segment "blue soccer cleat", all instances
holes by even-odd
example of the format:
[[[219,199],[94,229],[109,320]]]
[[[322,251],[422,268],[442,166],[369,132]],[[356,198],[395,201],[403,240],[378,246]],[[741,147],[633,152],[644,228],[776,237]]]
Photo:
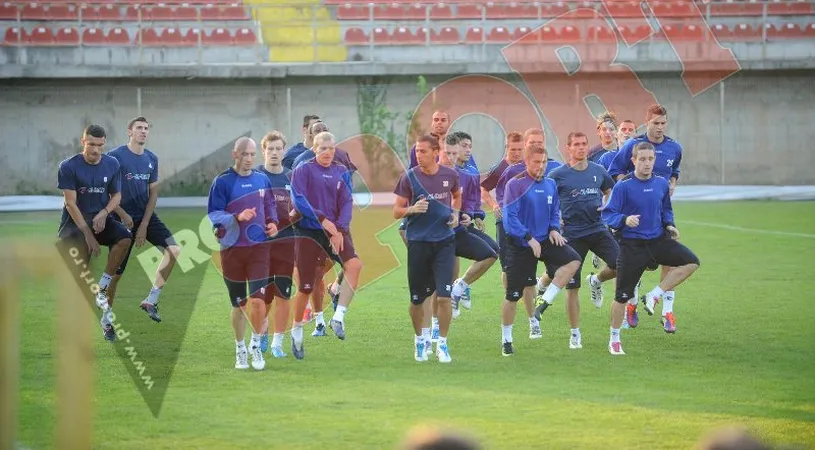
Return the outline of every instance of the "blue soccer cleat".
[[[260,342],[260,348],[262,353],[264,353],[268,350],[269,346],[269,341],[268,332],[266,332],[262,334]]]
[[[140,308],[145,311],[150,318],[155,322],[160,323],[161,319],[158,312],[158,306],[145,301],[140,304]]]
[[[344,326],[343,322],[336,320],[332,319],[329,326],[334,332],[338,339],[344,340],[346,336],[345,335]]]
[[[325,328],[325,324],[321,323],[318,323],[315,328],[316,329],[312,332],[311,336],[315,337],[319,337],[326,336],[327,334]]]
[[[300,348],[298,349],[294,341],[292,339],[292,353],[296,359],[300,360],[304,359],[304,345],[302,342]]]
[[[277,347],[273,346],[272,348],[271,346],[271,354],[272,354],[274,358],[284,358],[288,356],[283,350],[282,347]],[[297,359],[301,359],[303,358],[299,358]]]
[[[102,328],[104,339],[110,342],[115,342],[116,338],[116,334],[114,328],[112,324],[105,324],[107,325],[102,325]]]

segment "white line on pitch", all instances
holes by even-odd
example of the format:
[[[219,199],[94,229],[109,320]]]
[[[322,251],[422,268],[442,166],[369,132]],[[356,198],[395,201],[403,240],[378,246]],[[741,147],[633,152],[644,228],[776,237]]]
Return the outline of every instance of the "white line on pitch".
[[[756,229],[722,224],[705,222],[682,220],[680,223],[718,228],[737,231],[757,233],[760,234],[768,234],[786,236],[794,237],[815,238],[815,234],[800,233],[770,230]]]

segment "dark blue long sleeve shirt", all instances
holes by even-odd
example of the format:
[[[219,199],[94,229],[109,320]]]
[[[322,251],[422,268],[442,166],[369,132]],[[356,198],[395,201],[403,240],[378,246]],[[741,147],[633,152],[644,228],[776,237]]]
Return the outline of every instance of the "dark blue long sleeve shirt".
[[[680,174],[680,165],[682,157],[682,148],[680,144],[668,136],[664,136],[662,143],[655,143],[651,142],[655,148],[655,160],[653,168],[653,174],[660,176],[666,179],[674,178],[678,179]],[[634,146],[642,142],[650,142],[647,135],[640,135],[626,141],[620,149],[615,155],[608,168],[609,174],[615,179],[620,175],[624,175],[634,172],[634,167],[632,157]]]
[[[661,237],[668,225],[674,225],[674,216],[669,191],[669,183],[665,178],[658,176],[652,176],[647,180],[631,177],[615,184],[608,202],[601,214],[602,219],[609,227],[621,231],[623,238],[642,239],[655,239]],[[626,217],[639,214],[639,226],[631,228],[625,225]]]
[[[549,178],[534,179],[526,171],[508,181],[502,207],[504,228],[507,235],[516,239],[521,246],[528,246],[528,238],[532,237],[539,241],[547,240],[550,231],[555,230],[560,231],[561,212],[557,188],[555,181]]]
[[[270,181],[266,175],[254,170],[245,176],[237,173],[234,169],[230,168],[219,175],[213,180],[208,199],[208,216],[214,227],[219,230],[220,240],[222,248],[227,248],[235,246],[250,246],[267,241],[265,228],[268,223],[278,223],[275,198]],[[256,215],[252,220],[245,222],[238,222],[237,215],[243,211],[255,207]]]

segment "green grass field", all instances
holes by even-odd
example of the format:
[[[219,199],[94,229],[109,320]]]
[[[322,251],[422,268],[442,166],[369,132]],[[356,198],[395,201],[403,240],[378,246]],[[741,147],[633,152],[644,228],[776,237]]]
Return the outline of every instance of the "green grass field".
[[[394,448],[414,424],[451,426],[473,434],[491,448],[691,448],[707,430],[730,424],[745,424],[770,442],[815,447],[815,313],[811,291],[815,245],[815,203],[736,202],[732,203],[678,203],[675,208],[683,241],[697,253],[703,263],[696,275],[676,291],[677,334],[665,335],[656,317],[642,315],[639,328],[623,331],[624,357],[611,357],[606,350],[613,283],[605,285],[606,301],[601,311],[592,307],[587,290],[581,291],[583,350],[569,350],[564,298],[559,296],[543,321],[544,339],[530,342],[525,318],[520,314],[515,329],[516,355],[508,359],[500,356],[500,280],[497,266],[473,287],[473,309],[455,321],[449,338],[453,364],[415,363],[404,266],[370,283],[359,292],[347,316],[348,340],[307,337],[305,361],[268,359],[265,372],[234,371],[234,348],[225,288],[213,264],[208,264],[202,286],[185,274],[174,275],[161,297],[163,324],[152,324],[137,307],[150,287],[148,279],[133,262],[121,286],[115,309],[155,352],[173,352],[164,346],[162,330],[180,326],[173,320],[179,305],[195,305],[159,417],[153,417],[119,356],[95,328],[94,448],[138,449],[219,448]],[[56,345],[58,338],[53,312],[56,288],[29,281],[22,283],[22,335],[18,441],[27,448],[52,448],[55,422]],[[355,239],[376,247],[373,235],[391,246],[401,262],[406,254],[387,209],[370,209],[354,218]],[[53,240],[59,213],[0,214],[0,236]],[[163,210],[159,213],[171,229],[198,228],[203,212],[195,210]],[[367,249],[369,274],[389,270],[390,251],[382,247]],[[643,282],[647,290],[657,281],[651,272]]]

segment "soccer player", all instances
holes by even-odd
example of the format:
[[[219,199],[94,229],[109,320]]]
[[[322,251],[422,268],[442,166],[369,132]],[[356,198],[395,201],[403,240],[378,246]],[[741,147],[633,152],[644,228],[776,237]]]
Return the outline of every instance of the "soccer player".
[[[269,276],[269,247],[266,243],[267,238],[277,234],[277,211],[274,197],[268,177],[253,169],[256,152],[256,144],[251,138],[243,137],[236,140],[232,153],[234,165],[216,177],[211,186],[208,199],[208,215],[221,245],[220,255],[223,275],[232,307],[231,318],[236,344],[236,369],[245,369],[249,367],[245,342],[246,312],[248,302],[252,334],[250,344],[252,367],[256,370],[262,370],[265,366],[261,344],[264,323],[268,315],[270,306],[264,293]]]
[[[118,283],[126,268],[133,246],[142,247],[145,241],[163,249],[163,256],[155,276],[155,280],[148,296],[141,302],[140,307],[154,321],[161,322],[158,310],[159,296],[177,261],[181,249],[174,239],[170,231],[154,212],[158,196],[158,157],[145,147],[151,126],[145,117],[137,117],[129,122],[127,128],[129,142],[107,153],[119,162],[122,179],[122,199],[115,212],[134,236],[127,253],[113,277],[107,290],[108,304],[113,304]]]
[[[634,288],[648,265],[652,263],[673,267],[655,288],[642,297],[642,302],[647,313],[653,316],[655,305],[664,293],[673,289],[689,277],[698,269],[700,262],[693,252],[678,242],[679,232],[676,227],[670,197],[670,183],[666,178],[655,175],[655,165],[659,163],[654,144],[646,141],[638,141],[631,150],[634,174],[614,186],[609,201],[602,211],[602,218],[613,229],[620,230],[621,236],[616,285],[615,302],[612,308],[612,314],[609,350],[612,355],[624,355],[620,340],[620,332],[627,303],[634,294]]]
[[[341,164],[349,171],[349,181],[351,177],[358,169],[353,163],[348,153],[340,148],[335,148],[334,162]],[[302,164],[313,159],[316,155],[312,144],[312,148],[308,148],[300,153],[300,154],[295,160],[292,166],[292,170],[295,169]],[[320,133],[331,131],[325,122],[317,121],[312,124],[310,131],[310,135],[315,136]]]
[[[575,274],[580,265],[579,255],[566,244],[566,240],[561,234],[561,216],[558,194],[554,180],[544,177],[548,158],[544,146],[527,146],[525,157],[526,171],[512,178],[507,184],[504,200],[503,213],[507,244],[507,283],[505,299],[502,305],[502,355],[507,356],[514,354],[512,331],[516,310],[517,301],[523,298],[530,303],[535,293],[537,262],[542,261],[553,270],[553,279],[542,298],[549,303]]]
[[[598,163],[601,157],[605,154],[611,151],[617,151],[619,143],[616,140],[618,129],[618,120],[616,116],[613,112],[605,111],[597,118],[597,133],[600,139],[600,143],[588,150],[588,161]]]
[[[425,361],[429,358],[427,349],[431,344],[430,328],[424,327],[426,309],[422,303],[435,292],[437,296],[440,333],[436,353],[440,363],[452,362],[447,339],[452,316],[451,296],[456,247],[453,229],[457,226],[461,201],[461,192],[459,184],[459,174],[453,169],[438,165],[440,145],[435,137],[426,134],[417,140],[415,151],[417,165],[402,175],[394,190],[396,197],[393,216],[397,219],[406,218],[406,229],[408,253],[408,279],[411,301],[410,314],[415,334],[414,345],[414,358],[418,361]]]
[[[321,120],[319,116],[312,114],[308,114],[303,117],[302,129],[303,141],[294,145],[285,152],[282,164],[285,169],[293,170],[293,164],[298,156],[313,146],[313,137],[315,136],[311,131],[312,125],[316,122],[320,122]]]
[[[502,285],[506,289],[506,276],[505,255],[506,249],[505,236],[502,218],[501,205],[504,194],[504,189],[498,189],[498,183],[501,176],[508,167],[523,162],[524,140],[522,134],[516,131],[507,133],[505,157],[496,166],[492,167],[486,177],[481,183],[481,191],[482,201],[488,205],[493,211],[496,222],[496,237],[499,248],[498,252],[502,275]],[[495,198],[489,193],[495,189]]]
[[[634,146],[642,142],[648,142],[655,146],[656,160],[653,167],[653,174],[669,181],[669,192],[672,196],[680,174],[680,165],[682,157],[682,146],[676,141],[664,134],[668,120],[666,107],[657,104],[648,108],[646,116],[646,133],[628,140],[621,148],[613,160],[609,170],[611,176],[619,180],[632,172],[634,168],[632,156]],[[675,296],[673,289],[666,291],[663,296],[662,323],[666,333],[673,333],[677,330],[673,307]],[[633,328],[638,324],[636,297],[627,309],[628,325]],[[673,268],[663,265],[660,278],[664,280]]]
[[[323,132],[314,137],[315,158],[296,168],[292,174],[292,195],[295,209],[302,217],[296,224],[298,238],[296,244],[296,265],[299,276],[298,292],[295,297],[295,319],[302,318],[308,297],[318,280],[323,274],[322,269],[327,255],[342,265],[344,277],[341,287],[339,302],[329,326],[340,340],[345,340],[345,314],[358,285],[362,264],[354,249],[350,231],[353,203],[348,171],[345,167],[333,161],[335,152],[335,138],[330,132]],[[292,328],[292,351],[297,359],[304,359],[303,339],[303,321],[297,321]]]
[[[495,262],[500,249],[496,241],[485,233],[484,220],[486,216],[481,206],[480,175],[469,170],[466,165],[472,157],[472,138],[468,133],[458,131],[454,133],[458,139],[456,168],[460,175],[460,185],[462,189],[462,204],[460,222],[465,228],[468,233],[486,242],[493,251],[494,255],[481,261],[475,261],[462,278],[458,278],[454,283],[452,294],[456,310],[460,304],[466,309],[471,309],[470,285],[479,279]]]
[[[98,283],[99,289],[95,300],[96,304],[102,311],[101,325],[104,337],[107,341],[115,341],[116,335],[112,321],[111,305],[106,293],[115,272],[124,258],[132,242],[132,233],[122,224],[111,217],[111,213],[117,208],[121,200],[121,176],[119,163],[115,158],[101,153],[106,141],[106,133],[103,127],[96,125],[90,125],[84,131],[81,140],[82,152],[64,160],[59,164],[57,178],[58,189],[62,190],[64,198],[64,205],[58,231],[58,237],[65,246],[78,249],[84,263],[90,266],[90,257],[100,255],[100,244],[108,247],[109,251],[105,269]]]
[[[627,119],[621,122],[616,136],[617,142],[617,148],[608,151],[599,157],[596,162],[607,170],[610,168],[611,163],[616,155],[619,147],[623,145],[627,140],[631,138],[636,129],[636,126],[633,120]]]
[[[589,250],[606,262],[606,266],[596,276],[593,272],[585,279],[591,290],[591,298],[596,308],[601,308],[603,301],[602,283],[616,277],[616,265],[619,249],[617,242],[601,219],[600,209],[603,204],[603,198],[611,192],[614,182],[604,168],[587,160],[588,138],[583,132],[573,132],[568,135],[567,148],[570,159],[569,165],[564,165],[550,173],[548,177],[555,181],[562,213],[564,236],[580,258],[581,267]],[[579,268],[566,286],[566,308],[571,328],[569,348],[574,349],[583,348],[579,326],[580,319],[579,290],[581,283],[581,269]],[[550,304],[543,301],[536,312],[540,315]]]
[[[273,131],[266,134],[261,142],[265,162],[256,169],[268,177],[275,200],[278,220],[278,234],[270,238],[269,246],[270,255],[269,276],[265,292],[265,301],[274,305],[273,315],[274,319],[274,331],[271,348],[272,355],[277,359],[288,356],[283,349],[283,337],[287,326],[290,313],[290,302],[295,252],[295,236],[290,214],[292,209],[291,192],[291,171],[282,167],[282,158],[286,142],[284,136],[278,131]],[[265,353],[268,346],[268,315],[263,324],[264,331],[261,341],[261,351]]]

